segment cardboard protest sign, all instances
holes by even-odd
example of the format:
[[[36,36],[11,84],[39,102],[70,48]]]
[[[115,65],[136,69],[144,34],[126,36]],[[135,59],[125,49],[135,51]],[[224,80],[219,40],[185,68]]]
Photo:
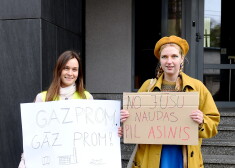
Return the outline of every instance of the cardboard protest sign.
[[[27,103],[21,104],[21,112],[22,122],[23,140],[24,154],[27,168],[79,168],[77,167],[86,168],[108,168],[112,167],[117,168],[121,168],[120,138],[118,136],[118,128],[120,125],[120,101],[108,100],[66,100],[64,101],[57,101],[38,103]]]
[[[198,92],[143,92],[133,93],[123,92],[123,109],[129,110],[130,116],[124,123],[123,126],[124,139],[124,143],[151,144],[168,144],[191,145],[198,145],[198,124],[191,119],[189,115],[191,114],[192,110],[198,109],[199,101],[199,96]]]

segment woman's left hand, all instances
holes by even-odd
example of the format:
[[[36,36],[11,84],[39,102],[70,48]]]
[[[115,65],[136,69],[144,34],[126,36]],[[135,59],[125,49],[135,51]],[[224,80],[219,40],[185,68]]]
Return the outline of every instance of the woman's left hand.
[[[203,112],[199,110],[196,110],[192,111],[192,112],[190,116],[191,117],[193,121],[197,122],[198,124],[202,124],[203,122]]]
[[[121,137],[123,136],[123,132],[122,127],[119,127],[118,130],[118,136]]]

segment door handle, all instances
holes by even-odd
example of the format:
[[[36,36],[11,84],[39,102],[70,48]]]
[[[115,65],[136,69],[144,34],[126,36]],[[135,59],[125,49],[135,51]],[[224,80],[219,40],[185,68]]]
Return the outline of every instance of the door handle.
[[[196,33],[196,42],[200,42],[198,41],[203,38],[202,37],[200,34],[201,33]]]

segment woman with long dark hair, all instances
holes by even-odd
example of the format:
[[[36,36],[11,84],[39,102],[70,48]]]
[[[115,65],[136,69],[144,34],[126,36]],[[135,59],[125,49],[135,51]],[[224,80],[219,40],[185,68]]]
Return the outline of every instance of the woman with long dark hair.
[[[38,93],[35,99],[35,102],[39,102],[56,101],[60,100],[79,99],[93,99],[92,95],[87,91],[85,90],[84,85],[82,67],[81,60],[79,55],[80,54],[74,51],[68,50],[67,50],[60,55],[55,66],[53,73],[53,78],[48,90]],[[19,168],[25,168],[24,155],[23,157],[23,153],[21,159],[19,166]]]

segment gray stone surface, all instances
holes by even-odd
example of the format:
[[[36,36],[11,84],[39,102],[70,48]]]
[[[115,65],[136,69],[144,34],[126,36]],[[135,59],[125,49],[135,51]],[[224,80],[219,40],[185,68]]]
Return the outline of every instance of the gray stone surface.
[[[82,14],[81,7],[81,0],[74,1],[60,0],[26,0],[22,1],[14,0],[2,0],[0,6],[0,40],[1,38],[0,49],[1,52],[0,71],[1,76],[0,81],[1,85],[0,90],[0,138],[0,168],[13,168],[18,167],[22,151],[23,153],[22,144],[21,116],[20,113],[20,103],[33,102],[34,99],[37,93],[47,88],[52,78],[52,69],[54,68],[55,62],[59,54],[65,50],[70,49],[83,51],[81,29],[82,20],[81,19]],[[40,14],[44,11],[43,15]]]
[[[220,124],[227,124],[227,125],[231,123],[235,123],[235,116],[223,116],[221,119]]]
[[[51,23],[44,20],[42,20],[42,72],[42,89],[45,90],[48,88],[53,76],[52,73],[57,59],[62,52],[66,50],[70,49],[82,52],[81,37],[74,33],[66,30]]]
[[[45,20],[53,24],[58,25],[62,27],[64,27],[65,9],[65,0],[41,0],[42,4],[42,8],[41,17]]]
[[[57,61],[57,55],[60,53],[57,53],[57,45],[56,41],[57,37],[57,27],[54,25],[50,23],[43,20],[42,21],[42,62],[42,90],[47,90],[52,79],[53,74],[52,76],[53,69],[55,65],[56,59]]]
[[[0,145],[0,167],[9,168],[17,167],[19,162],[22,150],[22,144],[20,107],[20,103],[31,102],[34,100],[35,95],[40,89],[40,20],[25,19],[27,20],[16,20],[0,21],[0,40],[1,38],[0,49],[1,52],[0,57],[1,58],[0,65],[0,72],[1,76],[0,81],[1,85],[0,90],[1,94],[0,95],[0,138],[1,136]]]
[[[213,164],[206,164],[208,163],[204,164],[204,167],[207,168],[235,168],[235,166],[234,165],[226,164],[215,164],[217,163]]]
[[[81,34],[82,32],[82,24],[83,18],[82,20],[83,15],[82,6],[82,0],[42,0],[42,19],[43,19],[58,26],[77,34]]]
[[[83,6],[82,0],[65,0],[65,18],[64,22],[65,26],[65,29],[67,29],[71,31],[80,35],[82,34],[82,25],[84,25],[86,23],[82,21],[84,21],[84,12],[85,8]]]
[[[121,102],[123,98],[123,94],[122,93],[116,94],[109,93],[111,94],[106,93],[102,94],[100,93],[96,94],[98,93],[93,93],[94,98],[96,99],[111,100],[121,100]]]
[[[204,158],[204,162],[206,163],[210,163],[214,164],[215,163],[224,165],[228,164],[229,165],[234,165],[235,167],[235,155],[205,155],[203,156]]]
[[[226,125],[227,126],[223,125],[220,125],[218,129],[219,132],[218,133],[214,138],[217,139],[231,139],[231,140],[235,138],[235,132],[234,128],[235,128],[234,126]]]
[[[213,146],[211,145],[203,145],[202,149],[202,153],[204,154],[211,155],[234,155],[235,147],[233,146],[223,146],[217,145]],[[234,157],[235,159],[235,156]]]
[[[89,90],[93,93],[121,93],[125,91],[131,91],[134,80],[132,80],[134,77],[133,71],[134,59],[132,59],[133,54],[131,45],[133,44],[132,40],[132,0],[101,0],[103,1],[86,0],[86,12],[85,33],[86,41],[85,47],[86,51],[86,85]]]
[[[0,19],[10,19],[35,18],[37,19],[40,18],[41,14],[41,0],[5,0],[1,0],[0,7]]]
[[[78,35],[66,30],[67,29],[63,29],[59,27],[57,29],[57,43],[58,53],[60,53],[67,49],[73,49],[77,50],[81,52],[83,52],[82,49],[82,41],[81,36]]]

